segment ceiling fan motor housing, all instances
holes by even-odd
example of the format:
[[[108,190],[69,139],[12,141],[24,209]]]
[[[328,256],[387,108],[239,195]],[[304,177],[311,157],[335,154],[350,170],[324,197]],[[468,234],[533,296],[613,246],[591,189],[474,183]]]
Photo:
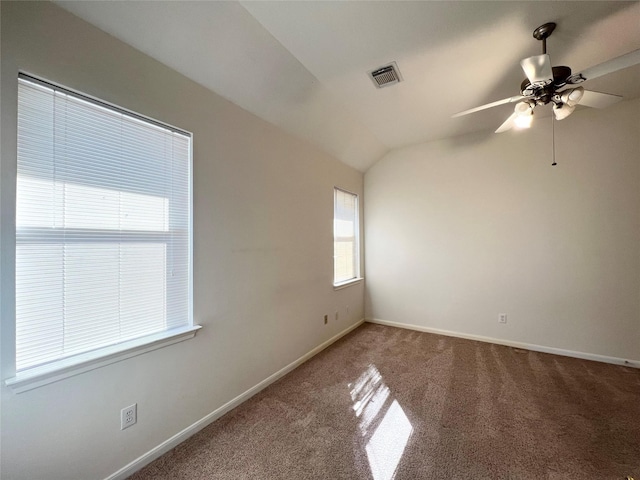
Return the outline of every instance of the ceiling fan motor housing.
[[[521,94],[524,96],[533,96],[533,99],[537,105],[545,105],[550,102],[558,89],[566,85],[568,79],[571,75],[571,69],[566,66],[559,66],[555,67],[552,67],[553,77],[553,82],[546,85],[532,85],[528,78],[521,83]]]

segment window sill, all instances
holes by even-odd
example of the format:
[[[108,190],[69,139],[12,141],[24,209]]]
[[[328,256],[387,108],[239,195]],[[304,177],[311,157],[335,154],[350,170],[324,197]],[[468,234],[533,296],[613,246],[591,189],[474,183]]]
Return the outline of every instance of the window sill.
[[[16,393],[22,393],[67,378],[154,350],[189,339],[194,337],[201,326],[197,325],[175,329],[147,336],[64,359],[51,364],[36,367],[17,373],[15,377],[6,380],[5,384]]]
[[[353,285],[361,283],[364,279],[365,278],[360,277],[352,279],[336,284],[333,285],[334,290],[340,290],[344,288],[346,288]]]

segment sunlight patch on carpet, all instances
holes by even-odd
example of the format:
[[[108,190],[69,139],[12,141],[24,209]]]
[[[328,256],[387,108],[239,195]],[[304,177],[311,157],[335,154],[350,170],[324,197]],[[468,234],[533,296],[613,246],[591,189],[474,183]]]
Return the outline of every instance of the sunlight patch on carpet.
[[[398,401],[392,398],[390,390],[384,382],[380,373],[374,365],[370,365],[354,384],[349,384],[354,411],[359,419],[359,426],[360,432],[367,442],[365,448],[371,471],[374,480],[390,480],[394,478],[396,471],[413,430],[412,426]]]

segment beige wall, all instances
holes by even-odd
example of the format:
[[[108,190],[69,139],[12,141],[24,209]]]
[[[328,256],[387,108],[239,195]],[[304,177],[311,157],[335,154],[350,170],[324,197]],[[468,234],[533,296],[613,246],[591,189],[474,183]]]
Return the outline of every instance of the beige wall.
[[[367,283],[366,317],[435,329],[640,361],[640,100],[621,103],[605,110],[583,109],[556,125],[557,167],[551,167],[551,117],[537,119],[531,131],[466,136],[412,147],[390,153],[365,174],[365,207]],[[508,324],[498,325],[498,313],[508,313]]]
[[[13,273],[17,74],[20,69],[190,131],[194,133],[194,321],[204,326],[196,338],[17,395],[2,385],[2,479],[103,479],[364,317],[362,284],[334,292],[332,285],[332,222],[334,185],[362,194],[363,175],[301,141],[295,139],[146,56],[49,3],[2,2],[2,135],[1,194],[2,380],[13,376]],[[119,427],[120,408],[138,402],[138,425],[123,431]],[[323,315],[340,311],[340,319],[323,325]]]

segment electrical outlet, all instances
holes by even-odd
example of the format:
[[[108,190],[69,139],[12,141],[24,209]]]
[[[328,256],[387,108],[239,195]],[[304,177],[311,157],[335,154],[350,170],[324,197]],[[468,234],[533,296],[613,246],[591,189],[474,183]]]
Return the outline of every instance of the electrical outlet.
[[[123,408],[121,411],[121,431],[137,423],[137,403],[127,407]]]
[[[337,310],[335,313],[335,320],[337,321],[339,318],[339,313]]]
[[[499,315],[499,323],[506,324],[507,322],[507,315],[506,313],[502,313],[500,314]]]
[[[324,315],[324,324],[327,324],[328,322],[328,315]]]

